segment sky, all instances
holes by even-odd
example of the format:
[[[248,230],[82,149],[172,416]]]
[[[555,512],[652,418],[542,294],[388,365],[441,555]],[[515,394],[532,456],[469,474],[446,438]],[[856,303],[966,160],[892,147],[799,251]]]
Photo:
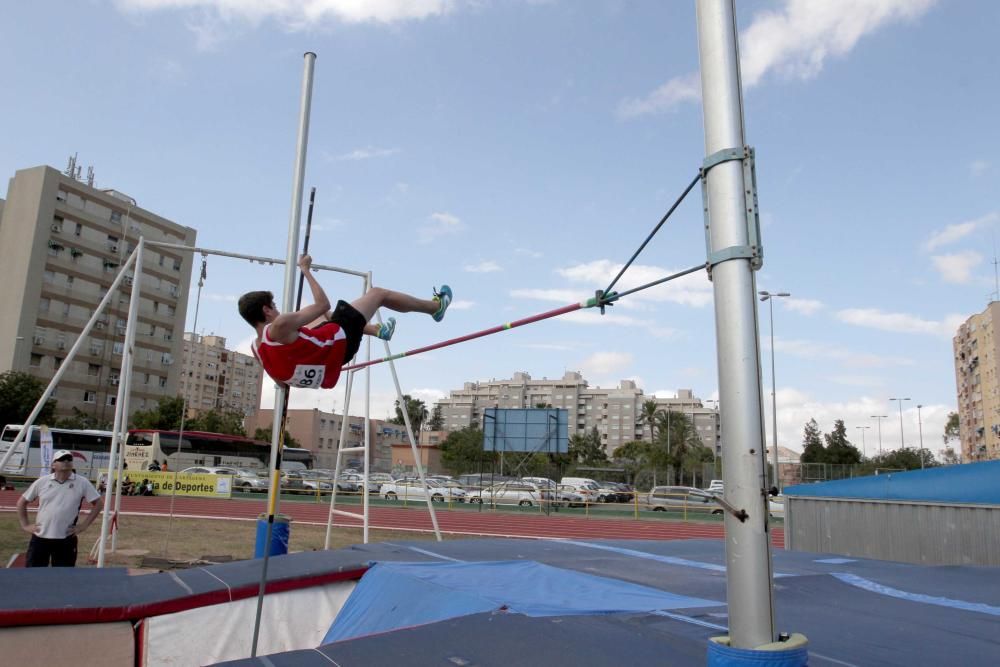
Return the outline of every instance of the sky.
[[[696,173],[704,157],[695,3],[609,0],[57,0],[5,4],[0,30],[0,58],[6,64],[0,113],[0,176],[45,163],[63,169],[70,154],[95,169],[97,186],[127,192],[142,207],[197,230],[199,246],[253,255],[286,256],[304,51],[317,53],[305,185],[318,189],[310,251],[318,263],[372,272],[374,284],[423,296],[447,282],[456,299],[442,324],[418,314],[400,315],[390,351],[398,353],[580,301],[607,285]],[[939,450],[947,414],[957,408],[951,338],[959,324],[997,297],[995,235],[1000,219],[1000,135],[996,126],[1000,81],[993,50],[1000,4],[985,0],[774,0],[737,3],[748,144],[755,146],[765,262],[756,276],[756,289],[792,293],[773,305],[779,444],[800,450],[804,424],[813,417],[825,433],[843,418],[851,441],[871,454],[878,450],[877,415],[884,449],[919,443]],[[670,396],[683,387],[706,399],[719,397],[712,284],[702,272],[622,299],[606,312],[584,311],[396,362],[401,389],[430,403],[467,382],[508,378],[520,370],[540,379],[580,370],[592,386],[609,387],[631,378],[648,394]],[[252,333],[236,312],[235,301],[247,289],[282,290],[284,269],[210,256],[196,332],[226,336],[230,347],[247,351]],[[695,189],[618,284],[626,289],[706,261],[700,195]],[[388,416],[396,392],[387,363],[372,369],[371,416]],[[771,441],[769,303],[759,308],[767,441]],[[292,406],[343,410],[342,385],[331,392],[293,391]],[[332,298],[356,298],[362,287],[357,277],[322,272],[320,280]],[[193,330],[197,288],[193,284],[186,329]],[[363,385],[357,385],[350,412],[361,415]],[[266,382],[262,405],[273,406],[273,388]]]

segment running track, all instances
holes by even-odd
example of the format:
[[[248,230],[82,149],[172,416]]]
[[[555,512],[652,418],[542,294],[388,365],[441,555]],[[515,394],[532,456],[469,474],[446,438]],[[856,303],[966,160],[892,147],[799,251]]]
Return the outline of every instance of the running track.
[[[461,535],[543,538],[596,539],[723,539],[724,529],[721,523],[684,522],[655,519],[606,518],[519,512],[472,511],[468,509],[448,510],[446,506],[434,506],[441,532]],[[174,516],[193,518],[255,520],[259,514],[266,511],[266,502],[262,500],[197,498],[177,497],[174,502]],[[433,527],[425,505],[420,504],[407,507],[371,506],[370,511],[370,528],[431,532]],[[279,511],[298,523],[326,525],[329,504],[312,502],[282,501]],[[170,513],[170,499],[165,497],[122,497],[122,514],[164,516]],[[14,510],[19,492],[0,492],[0,510]],[[783,528],[775,525],[772,529],[772,544],[778,548],[784,548]],[[335,515],[334,526],[361,527],[361,521]],[[346,503],[338,508],[360,513],[360,506]]]

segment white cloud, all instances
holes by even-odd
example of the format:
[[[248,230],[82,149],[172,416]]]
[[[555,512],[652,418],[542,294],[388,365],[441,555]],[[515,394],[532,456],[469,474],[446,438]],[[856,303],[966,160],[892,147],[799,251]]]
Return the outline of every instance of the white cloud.
[[[972,270],[982,262],[983,256],[979,253],[972,250],[958,253],[934,256],[930,257],[935,268],[945,282],[956,284],[968,284],[972,277]]]
[[[525,248],[516,248],[514,252],[519,255],[526,256],[533,259],[537,259],[543,257],[543,253],[529,249]]]
[[[877,368],[911,366],[915,363],[911,358],[857,352],[837,345],[818,341],[792,340],[777,338],[775,342],[775,347],[779,355],[788,354],[802,359],[835,361],[839,365],[860,368]],[[762,338],[762,342],[767,348],[769,340]]]
[[[647,114],[671,110],[683,103],[697,101],[701,98],[700,78],[697,72],[672,79],[659,87],[647,96],[640,98],[628,98],[620,102],[618,108],[619,117],[627,119]]]
[[[577,365],[585,375],[589,374],[596,375],[608,375],[615,374],[622,370],[629,367],[633,362],[633,357],[630,353],[616,352],[599,352],[588,357]]]
[[[786,0],[782,9],[757,13],[750,25],[740,36],[741,70],[744,89],[755,87],[769,72],[776,72],[788,78],[809,79],[818,75],[828,58],[846,56],[861,38],[891,23],[918,18],[934,4],[935,0]],[[681,103],[699,98],[698,74],[687,74],[671,79],[643,98],[627,99],[619,104],[618,114],[625,118],[671,110]]]
[[[994,211],[978,218],[971,220],[946,226],[944,229],[933,233],[929,239],[924,243],[924,251],[932,251],[941,246],[951,244],[967,236],[978,229],[988,226],[1000,221],[1000,213]]]
[[[396,148],[379,148],[368,146],[368,147],[356,149],[347,153],[339,155],[333,157],[334,160],[346,161],[356,161],[389,156],[400,153],[400,149]]]
[[[142,12],[161,10],[196,10],[228,22],[241,21],[255,25],[265,20],[275,20],[288,29],[302,31],[314,28],[316,24],[326,21],[338,21],[346,23],[377,23],[388,24],[412,20],[418,20],[446,14],[460,3],[454,0],[314,0],[115,0],[116,5],[123,10]]]
[[[460,233],[466,227],[459,218],[447,212],[437,212],[429,215],[429,221],[418,229],[418,242],[422,244],[428,243],[442,236]]]
[[[467,264],[462,267],[466,272],[479,273],[488,273],[502,271],[502,267],[494,261],[490,260],[486,260],[475,264]]]
[[[904,313],[892,313],[884,312],[878,309],[844,309],[836,313],[836,317],[843,322],[858,326],[899,333],[917,333],[952,337],[957,329],[967,318],[957,314],[950,315],[941,321],[926,320],[916,316]]]
[[[970,172],[973,177],[978,177],[986,173],[990,169],[991,165],[987,160],[977,159],[971,162],[969,166]]]
[[[821,301],[810,299],[801,299],[793,297],[789,297],[784,299],[780,299],[778,303],[784,303],[788,309],[806,315],[811,315],[824,307]]]

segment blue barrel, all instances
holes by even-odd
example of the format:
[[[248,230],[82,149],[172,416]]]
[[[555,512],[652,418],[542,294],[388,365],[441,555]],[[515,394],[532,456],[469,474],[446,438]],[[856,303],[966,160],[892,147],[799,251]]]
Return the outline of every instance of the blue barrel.
[[[270,546],[268,556],[284,555],[288,553],[288,548],[290,532],[290,517],[283,515],[276,515],[273,523]],[[265,544],[267,539],[268,517],[265,513],[258,515],[254,558],[263,558],[265,553]]]
[[[795,633],[788,637],[784,637],[782,641],[776,642],[754,649],[740,649],[729,646],[729,637],[713,637],[709,639],[707,661],[708,667],[806,667],[808,663],[808,640],[801,634]]]

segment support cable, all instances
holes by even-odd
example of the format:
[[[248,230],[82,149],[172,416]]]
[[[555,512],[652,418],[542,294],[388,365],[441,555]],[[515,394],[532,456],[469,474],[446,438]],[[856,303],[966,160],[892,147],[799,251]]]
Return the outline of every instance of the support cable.
[[[610,295],[612,289],[617,282],[659,230],[691,191],[700,181],[703,177],[703,173],[699,172],[674,203],[623,267],[607,287],[603,291],[604,296]]]
[[[604,297],[598,289],[597,296],[582,302],[572,304],[556,309],[441,342],[385,357],[342,367],[342,372],[352,371],[385,362],[412,356],[501,332],[586,308],[608,306],[622,297],[684,276],[705,269],[705,263],[693,267],[621,293],[613,292]]]

